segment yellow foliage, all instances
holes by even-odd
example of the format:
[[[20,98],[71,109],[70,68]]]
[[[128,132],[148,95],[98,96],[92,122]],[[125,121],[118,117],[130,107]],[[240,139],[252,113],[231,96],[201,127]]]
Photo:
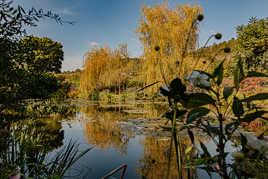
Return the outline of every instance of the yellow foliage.
[[[162,74],[165,74],[165,78],[168,82],[175,77],[185,77],[193,65],[191,64],[193,59],[189,57],[185,58],[189,51],[196,49],[198,36],[197,34],[198,30],[198,23],[195,18],[201,13],[202,9],[198,6],[185,5],[177,7],[173,9],[168,7],[168,3],[164,1],[161,5],[157,5],[153,7],[146,6],[142,8],[142,18],[140,19],[139,26],[136,31],[143,45],[144,51],[143,55],[144,61],[141,77],[142,82],[147,85],[157,81],[162,81],[163,77]],[[151,90],[151,92],[159,88],[160,87],[155,85]],[[160,47],[159,51],[154,50],[156,46]]]
[[[128,64],[129,60],[126,45],[120,45],[119,48],[112,51],[109,47],[104,47],[97,49],[96,48],[91,51],[87,53],[86,58],[83,69],[81,74],[81,78],[80,85],[82,94],[87,97],[95,90],[99,90],[105,88],[115,87],[120,89],[120,87],[124,81],[128,78],[128,74],[130,70]]]

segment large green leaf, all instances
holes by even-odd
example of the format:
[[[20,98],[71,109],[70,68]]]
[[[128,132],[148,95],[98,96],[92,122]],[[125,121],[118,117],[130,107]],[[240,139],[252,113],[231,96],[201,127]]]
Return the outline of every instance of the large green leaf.
[[[205,74],[206,75],[210,78],[214,78],[213,77],[210,73],[200,70],[194,70],[200,72],[201,74]]]
[[[221,72],[223,68],[223,64],[225,60],[223,60],[214,70],[213,74],[212,75],[213,78],[217,77]]]
[[[236,67],[233,72],[233,74],[234,78],[233,76],[234,84],[234,86],[237,90],[239,87],[239,78],[240,72],[239,74],[239,69]]]
[[[268,111],[267,111],[261,110],[263,111],[258,111],[251,113],[246,114],[242,120],[241,118],[241,122],[248,122],[249,123],[253,121],[258,118],[261,118],[263,115],[268,113]]]
[[[232,107],[233,112],[236,117],[239,117],[243,115],[244,111],[242,102],[236,97],[234,97],[234,99]]]
[[[254,71],[250,71],[249,73],[248,71],[247,77],[267,77],[268,75],[266,74]]]
[[[183,84],[182,83],[180,79],[178,78],[176,78],[172,80],[170,84],[170,92],[173,97],[178,96],[182,96],[186,90],[186,86]]]
[[[239,60],[234,71],[234,84],[236,89],[240,88],[239,87],[240,82],[245,78],[244,71],[243,73],[243,68],[241,59],[239,59]]]
[[[260,93],[249,97],[242,100],[242,102],[250,102],[256,100],[264,100],[268,99],[268,93]]]
[[[195,141],[193,132],[188,128],[187,131],[193,145],[194,143],[195,145]]]
[[[243,69],[243,64],[241,59],[240,58],[237,64],[239,71],[240,74],[239,83],[245,78],[245,75]]]
[[[205,156],[210,157],[211,157],[210,153],[208,151],[206,146],[200,141],[200,145],[203,151]]]
[[[215,101],[212,97],[207,94],[203,93],[192,93],[187,95],[185,103],[182,103],[182,105],[186,108],[194,108],[209,104],[215,105]]]
[[[215,69],[212,76],[215,78],[216,76],[217,78],[217,82],[216,80],[217,85],[220,85],[222,83],[223,77],[223,71],[224,73],[223,65],[225,60],[223,60]]]
[[[227,100],[230,95],[231,95],[233,91],[233,87],[232,87],[226,86],[228,87],[224,87],[223,94],[225,100]]]
[[[195,108],[191,110],[188,114],[187,119],[187,121],[186,121],[188,124],[195,121],[195,120],[208,114],[210,111],[209,109],[202,107],[198,108]]]

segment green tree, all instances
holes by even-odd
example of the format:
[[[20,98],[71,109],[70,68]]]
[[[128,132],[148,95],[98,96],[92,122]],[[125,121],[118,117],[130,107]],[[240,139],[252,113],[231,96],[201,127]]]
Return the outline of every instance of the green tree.
[[[54,19],[56,22],[60,23],[64,22],[58,15],[53,13],[49,11],[37,10],[33,8],[28,10],[26,10],[20,6],[14,7],[11,0],[0,0],[0,64],[0,113],[6,106],[18,103],[22,99],[31,97],[23,94],[25,89],[21,86],[26,86],[22,83],[26,83],[25,77],[31,75],[25,68],[22,63],[21,64],[22,59],[18,59],[18,54],[22,54],[21,46],[19,42],[19,38],[26,33],[26,27],[36,26],[36,24],[40,19],[45,17]]]
[[[261,71],[267,69],[268,61],[268,17],[267,17],[263,19],[258,19],[255,17],[251,17],[249,21],[248,25],[241,25],[237,27],[237,36],[238,50],[242,55],[244,57],[244,61],[246,64],[246,69],[248,70],[252,70],[250,69],[256,70],[258,67]]]
[[[63,49],[62,51],[63,46],[58,42],[56,42],[46,37],[40,38],[32,36],[27,36],[27,37],[20,40],[20,43],[22,52],[23,53],[19,54],[19,58],[22,62],[25,66],[26,65],[28,70],[36,72],[54,72],[59,73],[61,68],[64,54]]]

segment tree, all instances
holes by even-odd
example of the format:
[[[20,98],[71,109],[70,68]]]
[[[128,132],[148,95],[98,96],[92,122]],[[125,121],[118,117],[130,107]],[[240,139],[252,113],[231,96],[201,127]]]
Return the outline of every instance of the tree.
[[[81,73],[81,81],[80,85],[82,93],[87,97],[94,91],[98,91],[102,89],[110,89],[118,90],[120,93],[120,88],[128,78],[128,73],[133,69],[128,65],[129,59],[127,50],[127,46],[124,44],[113,50],[107,47],[102,47],[98,49],[97,48],[93,49],[87,53],[86,60],[85,60],[83,69]]]
[[[197,37],[198,25],[197,16],[201,13],[202,9],[198,6],[185,5],[177,7],[173,9],[169,7],[167,2],[151,7],[147,6],[142,8],[142,16],[139,23],[139,27],[135,30],[143,46],[144,53],[143,51],[144,62],[141,76],[144,83],[149,84],[162,79],[161,74],[165,73],[167,82],[176,76],[185,76],[188,70],[191,65],[185,63],[184,58],[187,54],[187,52],[195,49],[197,45]],[[157,86],[153,88],[149,88],[156,91]],[[154,49],[157,45],[158,49],[156,52]]]
[[[0,0],[0,64],[0,113],[6,106],[18,103],[20,100],[30,98],[32,97],[24,94],[24,89],[23,87],[25,82],[25,78],[31,75],[24,67],[21,63],[21,59],[18,59],[18,54],[22,54],[21,46],[19,42],[19,38],[26,33],[26,27],[36,26],[36,24],[40,19],[45,17],[54,19],[57,23],[63,23],[62,19],[58,15],[53,13],[49,11],[46,12],[41,9],[37,10],[34,8],[27,10],[20,6],[14,7],[12,5],[12,1],[8,0]]]
[[[62,65],[63,57],[64,53],[62,49],[63,47],[60,42],[56,42],[47,37],[40,38],[32,36],[28,36],[28,37],[21,39],[20,42],[22,49],[22,54],[19,54],[19,55],[18,59],[22,61],[22,63],[26,64],[28,69],[32,71],[45,72],[54,72],[59,73]]]
[[[268,61],[268,17],[263,19],[259,19],[259,21],[256,17],[252,17],[249,21],[248,25],[241,25],[237,27],[237,36],[238,50],[244,58],[244,60],[246,64],[246,68],[247,70],[251,70],[251,69],[255,70],[259,68],[263,70],[267,69]]]

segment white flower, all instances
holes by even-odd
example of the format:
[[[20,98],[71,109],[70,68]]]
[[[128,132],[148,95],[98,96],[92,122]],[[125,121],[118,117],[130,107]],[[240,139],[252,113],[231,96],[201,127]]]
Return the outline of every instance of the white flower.
[[[185,80],[190,82],[191,83],[195,86],[202,87],[210,87],[211,85],[209,81],[209,76],[203,73],[201,73],[198,71],[193,71],[192,73],[185,78]]]

